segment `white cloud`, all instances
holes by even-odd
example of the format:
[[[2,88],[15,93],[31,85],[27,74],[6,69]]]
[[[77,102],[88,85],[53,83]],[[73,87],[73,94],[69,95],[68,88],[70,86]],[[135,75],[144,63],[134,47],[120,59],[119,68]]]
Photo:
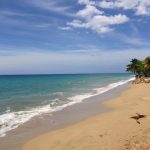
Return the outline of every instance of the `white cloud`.
[[[136,13],[134,14],[139,15],[150,15],[150,8],[147,7],[143,5],[141,5],[136,8]]]
[[[112,31],[113,29],[109,26],[112,25],[121,24],[129,20],[128,19],[125,15],[118,14],[120,15],[111,16],[107,17],[109,16],[105,16],[99,15],[95,16],[89,20],[85,23],[83,23],[79,20],[73,20],[71,23],[67,24],[70,25],[74,27],[83,28],[91,29],[99,33],[103,33]]]
[[[78,0],[78,3],[81,4],[89,4],[89,0]]]
[[[95,1],[91,0],[78,0],[79,5],[80,4],[93,5],[95,4]]]
[[[72,20],[74,21],[68,22],[67,21],[67,25],[76,28],[81,28],[90,29],[98,33],[103,33],[110,32],[115,29],[111,26],[122,24],[130,20],[129,19],[126,15],[119,14],[115,15],[110,15],[112,16],[107,15],[101,10],[96,6],[96,2],[87,0],[79,0],[78,2],[79,4],[83,4],[86,6],[83,9],[79,10],[76,14],[77,19]]]
[[[58,27],[60,30],[71,30],[71,27],[67,26],[62,27],[64,26],[60,27],[62,26]]]
[[[82,18],[86,17],[84,18],[89,18],[95,15],[99,15],[104,13],[103,12],[99,10],[95,7],[91,5],[85,5],[87,6],[83,9],[79,11],[78,11],[76,15],[80,17],[84,17]]]
[[[88,24],[86,23],[81,22],[83,21],[77,20],[73,20],[72,22],[68,22],[67,25],[77,28],[88,28]]]
[[[98,10],[95,6],[87,5],[86,6],[83,10],[78,11],[76,15],[79,17],[83,17],[80,19],[82,20],[76,19],[71,22],[68,22],[67,25],[70,26],[77,28],[81,28],[92,29],[92,30],[97,32],[98,33],[104,33],[112,31],[114,29],[111,26],[113,25],[122,24],[128,21],[130,19],[127,16],[120,14],[112,16],[108,16],[104,15],[102,11]]]
[[[112,9],[117,8],[121,8],[125,10],[131,10],[135,11],[135,15],[150,15],[150,0],[118,0],[112,1],[104,0],[100,2],[97,5],[102,8],[107,8],[108,10],[108,8]]]
[[[91,19],[93,20],[90,20],[88,24],[89,24],[89,27],[96,31],[100,33],[103,33],[111,31],[113,29],[109,26],[111,25],[115,25],[124,23],[128,21],[128,19],[125,15],[117,14],[119,15],[109,16],[103,16],[101,15],[95,16]]]
[[[125,10],[130,10],[134,11],[134,14],[137,15],[150,15],[150,0],[116,0],[112,1],[106,0],[99,1],[93,0],[78,0],[78,4],[81,4],[85,6],[83,9],[79,10],[76,14],[76,18],[72,21],[67,23],[67,25],[76,28],[81,28],[90,29],[99,33],[103,33],[110,32],[115,29],[115,25],[117,25],[125,23],[129,21],[130,19],[124,14],[120,14],[110,15],[105,13],[105,9],[117,9],[117,8]]]
[[[99,6],[103,8],[114,8],[115,7],[114,2],[108,1],[102,1],[100,2],[99,2],[98,6]]]

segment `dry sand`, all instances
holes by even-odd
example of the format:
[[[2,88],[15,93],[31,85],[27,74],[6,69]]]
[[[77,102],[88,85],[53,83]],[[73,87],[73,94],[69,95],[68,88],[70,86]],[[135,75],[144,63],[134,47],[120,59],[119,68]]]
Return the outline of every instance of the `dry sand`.
[[[137,85],[132,85],[125,91],[115,98],[105,102],[104,104],[108,107],[113,108],[113,112],[104,113],[82,121],[76,124],[63,129],[61,129],[48,133],[42,135],[33,139],[25,144],[21,150],[150,150],[150,84],[139,84]],[[130,118],[131,116],[135,116],[137,112],[148,116],[139,120],[140,124],[136,122],[136,120]]]

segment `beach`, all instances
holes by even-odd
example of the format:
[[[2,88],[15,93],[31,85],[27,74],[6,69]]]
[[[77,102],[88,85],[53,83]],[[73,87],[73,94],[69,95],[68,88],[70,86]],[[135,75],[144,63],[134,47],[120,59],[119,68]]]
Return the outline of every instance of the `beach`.
[[[135,85],[130,85],[128,89],[121,93],[116,97],[104,102],[103,105],[108,108],[113,110],[93,116],[72,125],[50,132],[43,134],[32,139],[28,141],[23,145],[22,150],[64,150],[72,150],[70,149],[79,150],[122,150],[126,149],[133,150],[141,150],[150,149],[150,112],[149,108],[150,102],[150,94],[149,90],[150,88],[150,84],[133,84]],[[137,121],[130,117],[136,116],[136,112],[137,113],[144,115],[147,117],[142,118]]]
[[[150,150],[150,28],[150,0],[46,0],[0,0],[0,19],[2,20],[0,24],[0,111],[0,150]]]

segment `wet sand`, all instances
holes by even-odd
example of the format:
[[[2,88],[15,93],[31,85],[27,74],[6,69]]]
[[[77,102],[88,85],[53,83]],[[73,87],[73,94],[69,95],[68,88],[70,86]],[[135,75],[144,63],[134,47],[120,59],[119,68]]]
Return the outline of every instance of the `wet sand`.
[[[108,108],[114,109],[111,111],[99,114],[69,126],[52,132],[48,132],[30,140],[23,146],[22,150],[150,150],[150,84],[140,84],[136,85],[132,85],[125,91],[120,94],[115,98],[104,102],[104,105]],[[130,117],[137,116],[136,113],[142,114],[147,117],[136,120]]]
[[[100,113],[111,111],[111,108],[104,107],[102,104],[102,101],[109,99],[117,95],[128,87],[128,84],[126,84],[118,87],[109,91],[98,96],[92,97],[83,101],[83,102],[70,106],[69,106],[64,109],[60,111],[55,112],[51,114],[46,114],[34,118],[30,121],[22,125],[18,128],[9,132],[8,132],[6,136],[2,138],[0,138],[0,150],[10,150],[8,149],[15,150],[21,150],[22,144],[23,146],[26,142],[39,135],[45,133],[58,129],[70,126],[74,124],[83,120],[85,120],[90,117],[97,115]]]

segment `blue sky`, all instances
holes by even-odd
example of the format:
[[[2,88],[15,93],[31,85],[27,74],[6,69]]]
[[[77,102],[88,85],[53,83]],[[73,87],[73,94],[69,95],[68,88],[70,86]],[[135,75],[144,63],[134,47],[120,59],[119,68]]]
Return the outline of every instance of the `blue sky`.
[[[106,72],[125,72],[125,66],[131,58],[137,57],[137,58],[142,59],[150,54],[150,0],[115,0],[111,1],[105,0],[32,0],[0,0],[0,74],[15,74],[58,73],[83,73]]]

